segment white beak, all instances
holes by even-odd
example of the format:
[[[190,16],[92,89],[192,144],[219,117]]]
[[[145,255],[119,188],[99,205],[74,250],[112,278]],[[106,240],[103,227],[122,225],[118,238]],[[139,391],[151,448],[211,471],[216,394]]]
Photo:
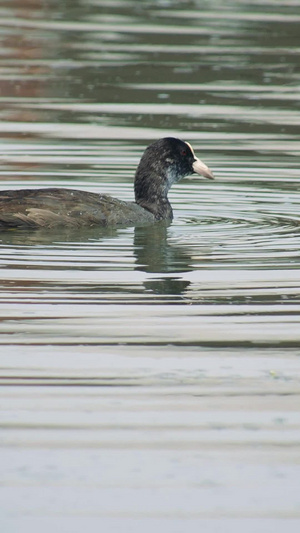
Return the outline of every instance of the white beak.
[[[195,159],[193,163],[193,168],[194,172],[206,178],[210,179],[214,179],[214,176],[211,170],[199,159],[195,157]]]

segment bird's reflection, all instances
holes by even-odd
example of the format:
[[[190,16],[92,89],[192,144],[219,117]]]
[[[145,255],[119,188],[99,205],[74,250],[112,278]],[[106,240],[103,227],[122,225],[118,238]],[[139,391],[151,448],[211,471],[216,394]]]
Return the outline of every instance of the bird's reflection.
[[[100,241],[106,238],[113,238],[119,236],[118,228],[112,226],[108,227],[84,227],[80,228],[62,227],[50,229],[49,228],[33,229],[22,229],[14,228],[1,231],[0,242],[5,245],[25,246],[44,245],[50,245],[66,243],[70,244],[75,243],[85,243],[91,241]]]
[[[134,251],[136,259],[136,269],[148,272],[159,273],[181,272],[191,269],[190,264],[190,257],[183,248],[171,245],[168,239],[168,229],[170,224],[163,221],[151,226],[139,227],[135,227],[134,238]]]
[[[154,225],[145,227],[136,227],[134,237],[134,251],[136,259],[136,269],[150,273],[158,273],[162,274],[161,278],[155,278],[145,281],[144,285],[146,290],[150,290],[157,294],[163,294],[178,295],[183,293],[191,282],[182,279],[180,276],[163,276],[166,272],[167,274],[191,270],[190,262],[191,258],[185,249],[178,246],[172,246],[169,241],[168,236],[168,228],[171,223],[161,222]]]
[[[152,279],[147,279],[144,283],[145,290],[158,294],[181,295],[191,282],[182,279],[179,273],[192,270],[191,257],[187,248],[171,243],[168,234],[170,223],[160,222],[151,226],[135,227],[133,236],[134,270],[156,274]],[[53,230],[42,229],[33,231],[15,230],[9,230],[1,233],[1,241],[3,245],[26,246],[60,245],[64,243],[86,243],[90,241],[99,242],[118,237],[123,228],[110,227],[104,228],[95,227],[79,229],[63,228]],[[162,275],[157,278],[157,273]],[[170,276],[173,272],[175,276]]]

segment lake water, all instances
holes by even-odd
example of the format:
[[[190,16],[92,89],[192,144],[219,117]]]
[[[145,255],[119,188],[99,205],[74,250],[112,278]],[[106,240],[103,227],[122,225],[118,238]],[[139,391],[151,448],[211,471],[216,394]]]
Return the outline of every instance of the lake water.
[[[1,189],[49,186],[73,187],[133,200],[133,175],[145,146],[162,136],[178,136],[192,143],[196,154],[215,172],[216,181],[184,179],[170,192],[175,218],[169,227],[90,229],[79,231],[2,231],[0,235],[1,469],[1,532],[49,532],[77,533],[85,529],[113,532],[293,533],[300,531],[300,195],[299,134],[300,112],[300,3],[295,0],[222,1],[128,0],[8,1],[0,6]]]

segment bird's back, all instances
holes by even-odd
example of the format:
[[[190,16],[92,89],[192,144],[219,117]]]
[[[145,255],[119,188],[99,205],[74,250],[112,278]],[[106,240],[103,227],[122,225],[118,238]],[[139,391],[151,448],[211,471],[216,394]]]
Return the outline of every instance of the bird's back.
[[[27,228],[67,226],[74,228],[84,226],[128,225],[142,223],[153,222],[153,215],[133,202],[125,202],[109,196],[79,190],[55,188],[33,190],[29,189],[12,191],[0,191],[0,228],[22,227]]]

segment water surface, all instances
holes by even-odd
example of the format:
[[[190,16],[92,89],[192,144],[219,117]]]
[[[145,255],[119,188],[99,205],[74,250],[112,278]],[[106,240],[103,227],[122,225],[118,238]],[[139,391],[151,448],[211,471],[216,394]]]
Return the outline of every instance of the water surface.
[[[147,531],[264,532],[299,531],[299,452],[300,434],[299,399],[300,291],[299,93],[300,9],[297,3],[260,0],[250,4],[241,0],[203,2],[100,0],[22,3],[15,0],[1,5],[0,112],[0,188],[60,186],[111,194],[130,201],[133,197],[133,175],[146,145],[163,136],[178,136],[191,142],[197,155],[214,170],[216,181],[184,179],[169,193],[175,216],[172,225],[159,224],[148,228],[95,228],[78,231],[3,231],[0,236],[1,308],[1,467],[2,528],[4,532],[65,530],[74,533],[86,527],[115,531]]]

